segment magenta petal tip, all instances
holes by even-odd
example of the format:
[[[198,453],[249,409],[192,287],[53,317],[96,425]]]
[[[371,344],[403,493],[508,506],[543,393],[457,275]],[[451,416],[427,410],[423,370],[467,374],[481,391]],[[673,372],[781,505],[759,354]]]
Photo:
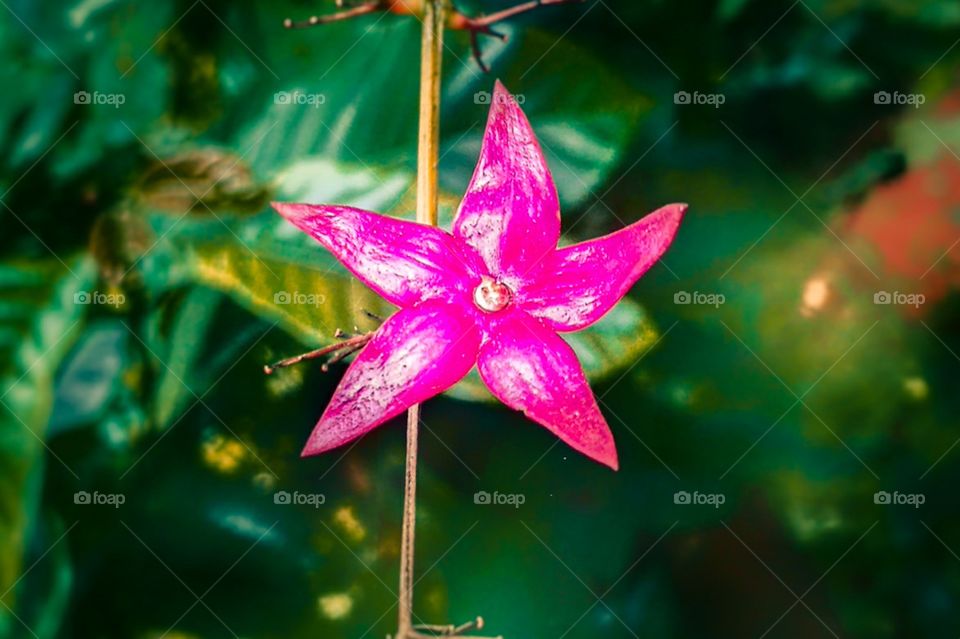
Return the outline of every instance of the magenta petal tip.
[[[689,207],[688,203],[674,203],[661,207],[649,215],[652,216],[658,215],[670,220],[666,229],[669,239],[666,246],[664,246],[661,252],[665,252],[670,243],[672,242],[682,220]]]
[[[601,455],[593,458],[598,462],[608,467],[614,471],[619,471],[619,464],[618,455],[615,446],[611,445],[610,449]]]
[[[319,207],[313,207],[304,204],[281,202],[271,202],[270,205],[287,220],[294,221],[305,217],[311,214],[311,208],[314,215],[317,215]]]
[[[300,454],[301,459],[318,455],[337,447],[337,444],[326,441],[317,435],[326,431],[327,425],[322,418],[312,432]]]
[[[659,208],[652,213],[659,214],[669,217],[674,218],[677,225],[679,224],[689,207],[688,203],[672,203]]]

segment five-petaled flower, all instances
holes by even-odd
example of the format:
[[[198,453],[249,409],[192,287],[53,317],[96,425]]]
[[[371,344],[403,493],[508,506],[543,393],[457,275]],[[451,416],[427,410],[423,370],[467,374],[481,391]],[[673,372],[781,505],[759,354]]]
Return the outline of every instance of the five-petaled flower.
[[[349,367],[304,449],[304,456],[321,453],[355,439],[410,407],[446,390],[463,378],[475,364],[491,393],[509,407],[521,411],[581,453],[616,470],[618,463],[614,440],[573,350],[557,333],[580,330],[597,321],[619,301],[638,278],[656,262],[671,243],[687,205],[671,204],[610,235],[559,249],[560,217],[557,191],[528,120],[503,86],[497,82],[477,167],[449,233],[440,229],[343,206],[275,203],[274,207],[288,220],[320,242],[355,275],[400,310],[385,321]]]

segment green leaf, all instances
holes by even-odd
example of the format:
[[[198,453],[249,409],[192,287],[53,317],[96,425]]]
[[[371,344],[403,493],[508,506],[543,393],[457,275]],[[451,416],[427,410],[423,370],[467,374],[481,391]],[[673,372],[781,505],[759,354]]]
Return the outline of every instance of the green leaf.
[[[225,100],[236,126],[228,132],[217,130],[209,132],[215,142],[235,149],[258,173],[287,175],[294,164],[302,167],[311,156],[369,167],[385,166],[398,173],[415,170],[417,85],[383,60],[416,58],[419,45],[419,24],[414,20],[397,20],[389,16],[372,24],[356,20],[328,26],[321,44],[308,29],[265,40],[264,63],[270,68],[283,69],[282,80],[263,80],[263,69],[256,60],[221,68],[221,85],[230,88]],[[539,30],[517,30],[507,27],[504,31],[513,38],[507,47],[487,43],[496,50],[487,59],[502,66],[505,83],[518,97],[538,136],[555,177],[563,206],[567,210],[581,205],[612,176],[652,100],[627,84],[597,56],[568,38],[560,39]],[[453,36],[449,46],[443,97],[441,186],[454,193],[462,193],[474,169],[489,105],[481,96],[492,91],[495,75],[481,73],[469,56],[468,40]],[[570,83],[570,76],[594,78],[594,83]],[[537,73],[526,76],[523,71],[535,68]]]
[[[115,321],[91,323],[79,338],[70,355],[62,362],[55,389],[56,394],[47,434],[52,437],[80,426],[95,423],[103,419],[118,390],[117,386],[124,366],[128,365],[129,355],[126,347],[130,336],[121,322]]]
[[[188,273],[195,281],[224,292],[253,313],[279,325],[307,345],[318,346],[331,341],[337,328],[348,330],[363,320],[365,310],[380,315],[389,314],[389,306],[330,258],[299,261],[294,257],[285,257],[282,253],[268,254],[257,248],[255,254],[235,240],[222,237],[220,241],[193,247],[187,262]],[[312,245],[309,249],[324,257],[322,247]]]
[[[32,264],[8,263],[0,265],[0,362],[4,363],[0,378],[0,461],[4,471],[0,492],[0,589],[7,592],[20,576],[25,542],[31,538],[29,527],[33,525],[47,457],[44,445],[45,433],[53,402],[53,378],[59,363],[68,351],[79,328],[86,305],[75,303],[77,292],[90,291],[94,270],[92,262],[73,263],[73,274],[67,273],[58,261]],[[0,635],[9,636],[5,623],[19,623],[5,615],[0,617]]]
[[[190,400],[201,394],[202,390],[193,388],[192,383],[204,345],[208,338],[208,331],[217,309],[220,295],[213,291],[199,287],[190,289],[182,302],[175,318],[161,358],[166,365],[159,368],[160,379],[153,400],[153,416],[158,427],[162,429],[168,426]]]
[[[365,320],[364,310],[380,315],[389,314],[391,307],[352,276],[321,246],[271,211],[243,220],[208,221],[184,220],[171,229],[170,238],[186,253],[182,265],[188,279],[222,291],[256,315],[275,322],[305,344],[315,346],[330,342],[338,328],[349,330]],[[341,203],[379,211],[388,210],[410,185],[412,178],[404,173],[383,173],[315,158],[293,164],[281,173],[276,185],[278,199]]]
[[[344,203],[364,209],[376,211],[391,207],[413,186],[415,178],[413,173],[401,170],[376,171],[367,166],[359,166],[336,162],[322,157],[309,157],[289,165],[280,172],[276,180],[278,191],[277,197],[286,201],[317,203]]]

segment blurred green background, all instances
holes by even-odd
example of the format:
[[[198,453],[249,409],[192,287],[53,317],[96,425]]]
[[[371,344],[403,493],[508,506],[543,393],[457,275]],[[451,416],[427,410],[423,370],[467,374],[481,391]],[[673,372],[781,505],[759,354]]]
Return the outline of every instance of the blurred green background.
[[[446,220],[473,171],[494,77],[521,98],[558,183],[568,242],[608,233],[667,202],[692,204],[672,249],[603,323],[572,337],[617,439],[622,469],[616,474],[571,452],[542,429],[486,398],[472,379],[425,406],[421,443],[416,612],[419,621],[459,623],[483,614],[489,632],[510,638],[953,637],[960,636],[960,520],[957,516],[960,238],[960,2],[943,0],[645,1],[589,0],[583,5],[546,8],[502,27],[509,41],[481,40],[491,74],[479,72],[464,33],[448,33],[443,84],[441,177]],[[331,342],[334,329],[375,326],[361,311],[390,312],[322,250],[267,209],[269,199],[349,204],[395,215],[412,215],[419,42],[417,20],[382,13],[306,31],[284,31],[281,20],[337,10],[331,2],[4,0],[0,3],[0,202],[0,636],[44,638],[381,637],[394,630],[405,431],[397,420],[346,449],[302,461],[297,455],[344,369],[307,365],[265,378],[263,363]],[[474,503],[477,491],[524,496],[519,506]],[[459,6],[470,15],[508,6],[485,2]]]

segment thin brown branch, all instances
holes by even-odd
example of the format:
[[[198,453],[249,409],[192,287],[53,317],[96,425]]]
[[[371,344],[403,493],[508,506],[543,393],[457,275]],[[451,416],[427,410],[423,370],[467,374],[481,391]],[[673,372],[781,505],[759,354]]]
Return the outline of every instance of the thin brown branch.
[[[451,624],[438,625],[434,624],[422,624],[413,626],[415,638],[422,639],[426,637],[450,639],[461,639],[467,636],[462,634],[475,629],[480,631],[484,626],[484,619],[479,616],[472,620],[458,626]],[[502,637],[495,637],[487,638],[471,635],[469,639],[502,639]]]
[[[498,12],[475,18],[467,18],[473,28],[477,28],[488,27],[492,25],[522,14],[532,11],[541,7],[566,4],[581,3],[586,0],[532,0]]]
[[[373,331],[358,335],[350,336],[348,339],[295,356],[283,359],[263,367],[264,373],[270,375],[278,369],[288,367],[306,361],[336,353],[322,368],[325,372],[329,365],[340,361],[347,356],[363,348],[373,336]],[[347,334],[337,330],[337,338]]]
[[[381,0],[375,1],[363,4],[332,14],[321,16],[314,15],[303,21],[295,21],[289,18],[284,20],[283,26],[288,29],[302,29],[344,20],[374,12],[380,10],[385,10],[386,6]]]
[[[448,28],[453,30],[468,31],[470,35],[470,42],[473,56],[480,68],[485,72],[489,72],[489,67],[484,63],[478,37],[481,34],[495,37],[503,41],[507,39],[505,34],[495,31],[492,26],[519,15],[530,12],[542,7],[567,4],[580,3],[586,0],[532,0],[507,9],[483,16],[475,17],[469,17],[457,11],[453,11],[448,20]]]

